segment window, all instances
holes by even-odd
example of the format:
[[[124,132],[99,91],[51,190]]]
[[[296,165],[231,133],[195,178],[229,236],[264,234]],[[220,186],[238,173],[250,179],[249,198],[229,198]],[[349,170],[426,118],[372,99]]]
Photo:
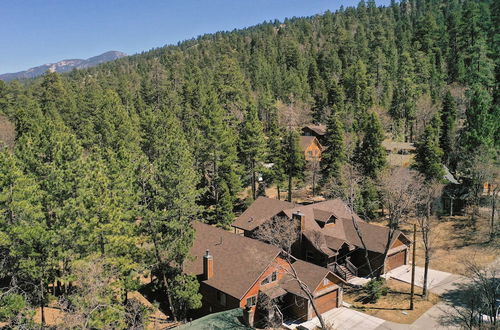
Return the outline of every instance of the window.
[[[330,280],[328,278],[324,278],[323,281],[323,285],[326,286],[330,283]]]
[[[261,281],[261,285],[265,285],[275,281],[277,280],[277,273],[275,270],[273,273],[265,278]]]
[[[246,306],[249,307],[255,306],[257,301],[257,296],[252,296],[248,298],[247,297],[247,301]]]
[[[217,291],[217,301],[220,305],[225,306],[226,306],[226,297],[225,293],[221,292],[222,291]]]
[[[312,151],[308,151],[308,154],[311,158],[313,154],[313,152]]]

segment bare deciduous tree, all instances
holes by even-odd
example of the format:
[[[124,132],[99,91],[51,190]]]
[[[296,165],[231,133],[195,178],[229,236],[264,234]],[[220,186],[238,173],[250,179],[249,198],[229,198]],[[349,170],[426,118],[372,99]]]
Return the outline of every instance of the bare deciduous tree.
[[[475,264],[470,263],[465,274],[471,280],[457,288],[457,292],[452,293],[458,298],[453,305],[453,311],[444,317],[445,321],[459,327],[467,329],[497,329],[499,322],[497,317],[498,309],[498,301],[500,298],[500,281],[498,271],[494,266],[483,268]]]
[[[360,173],[354,165],[350,162],[344,166],[344,175],[348,184],[348,188],[347,201],[346,205],[356,232],[361,242],[362,246],[364,250],[365,259],[367,264],[370,276],[372,276],[374,271],[369,256],[367,247],[365,243],[362,231],[354,214],[354,210],[356,199],[357,194],[355,189],[359,186],[363,179]]]
[[[148,308],[131,299],[124,305],[118,289],[115,284],[120,272],[115,269],[102,258],[96,258],[86,261],[79,261],[74,266],[74,273],[76,286],[73,293],[68,296],[61,299],[59,304],[64,314],[62,325],[59,327],[67,329],[115,328],[144,329],[149,312]]]
[[[387,210],[388,228],[388,233],[383,255],[383,261],[386,258],[396,231],[399,230],[401,224],[410,217],[415,215],[420,198],[424,180],[422,176],[415,172],[405,168],[401,168],[389,169],[382,174],[379,182],[379,186],[384,206]],[[383,273],[383,267],[377,271],[377,278]]]
[[[300,277],[293,265],[295,259],[292,255],[292,247],[300,238],[299,225],[296,221],[281,217],[276,217],[269,221],[257,229],[255,236],[258,239],[280,248],[282,252],[282,258],[287,262],[287,267],[277,264],[286,274],[290,276],[291,280],[296,281],[302,291],[307,297],[320,323],[322,329],[327,329],[328,327],[324,320],[315,303],[313,292],[308,286]]]
[[[422,188],[417,219],[417,223],[422,236],[422,239],[424,251],[424,278],[422,292],[423,297],[427,298],[428,294],[428,271],[432,253],[432,229],[434,224],[433,209],[436,200],[441,196],[443,185],[438,183],[431,184],[427,184]]]
[[[307,171],[309,175],[310,179],[309,181],[312,183],[312,196],[316,196],[316,191],[320,166],[320,162],[318,158],[319,157],[314,156],[311,160],[307,161],[306,166]]]
[[[364,250],[364,254],[369,273],[371,276],[373,274],[373,270],[371,262],[365,242],[362,231],[359,225],[354,211],[360,195],[361,185],[364,179],[360,171],[354,161],[354,152],[356,145],[355,137],[348,135],[346,139],[346,154],[347,160],[345,164],[343,164],[341,172],[342,174],[340,179],[335,179],[330,182],[327,187],[329,191],[326,195],[330,197],[339,198],[345,201],[347,210],[349,213],[355,230]]]

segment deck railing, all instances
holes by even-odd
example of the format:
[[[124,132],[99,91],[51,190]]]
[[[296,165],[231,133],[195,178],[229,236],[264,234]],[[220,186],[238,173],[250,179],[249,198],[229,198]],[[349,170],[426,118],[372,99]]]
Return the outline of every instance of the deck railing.
[[[351,263],[350,261],[350,257],[347,257],[346,260],[345,266],[353,275],[357,277],[358,275],[358,268]]]
[[[333,263],[333,264],[328,265],[328,269],[335,273],[335,274],[339,276],[345,281],[347,281],[347,274],[345,271],[341,269],[337,263]]]

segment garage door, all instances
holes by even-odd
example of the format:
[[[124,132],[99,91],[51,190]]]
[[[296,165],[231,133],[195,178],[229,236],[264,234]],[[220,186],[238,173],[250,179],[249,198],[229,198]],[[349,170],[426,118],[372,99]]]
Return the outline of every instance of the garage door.
[[[405,264],[406,258],[406,254],[407,250],[404,250],[397,253],[388,256],[387,260],[386,271],[386,272]]]
[[[338,289],[333,291],[319,297],[315,298],[315,303],[317,308],[320,313],[323,313],[332,309],[338,307]]]

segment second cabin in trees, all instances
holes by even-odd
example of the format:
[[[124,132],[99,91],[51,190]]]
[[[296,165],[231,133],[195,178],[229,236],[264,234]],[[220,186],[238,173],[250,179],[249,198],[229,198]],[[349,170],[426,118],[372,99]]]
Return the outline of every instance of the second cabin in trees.
[[[308,161],[320,161],[323,148],[322,146],[316,137],[312,136],[301,136],[300,139],[300,145],[301,149],[304,153],[305,160]]]

